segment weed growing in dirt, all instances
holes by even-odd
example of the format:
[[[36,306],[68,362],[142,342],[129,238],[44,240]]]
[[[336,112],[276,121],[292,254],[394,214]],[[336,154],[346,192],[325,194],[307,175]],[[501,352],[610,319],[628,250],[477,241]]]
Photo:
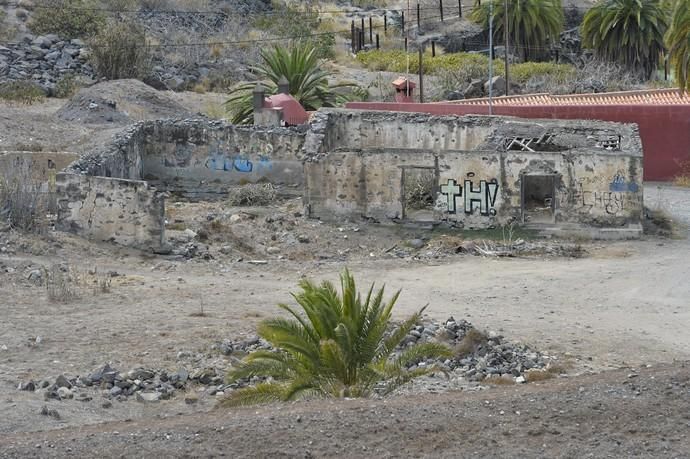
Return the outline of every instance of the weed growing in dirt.
[[[487,343],[487,337],[482,332],[472,327],[465,335],[455,348],[455,353],[457,358],[463,358],[474,353],[477,349],[480,346]]]
[[[13,171],[0,171],[0,221],[5,221],[12,227],[25,231],[44,232],[48,226],[47,214],[51,203],[51,194],[42,192],[40,184],[32,177],[28,167],[18,167]]]
[[[0,99],[12,102],[17,102],[29,105],[41,101],[45,98],[45,93],[41,87],[30,81],[19,80],[15,81],[5,82],[0,84]]]
[[[409,347],[393,358],[393,352],[420,319],[424,308],[393,329],[390,322],[392,310],[399,296],[399,291],[388,301],[384,301],[384,287],[374,293],[374,284],[369,288],[364,299],[357,290],[353,276],[346,269],[341,275],[341,294],[332,283],[325,281],[319,285],[307,280],[300,281],[301,292],[293,295],[303,312],[284,304],[279,305],[291,318],[275,318],[262,321],[257,333],[279,351],[256,351],[247,356],[229,375],[231,382],[254,377],[271,378],[267,382],[234,391],[221,402],[222,407],[291,400],[312,396],[329,397],[366,397],[375,389],[387,393],[412,379],[439,370],[432,366],[407,369],[425,358],[453,356],[451,349],[440,343],[424,343]]]
[[[62,267],[58,265],[54,265],[46,272],[46,291],[49,301],[57,303],[66,303],[79,298],[79,294],[74,277],[75,273],[68,267]]]

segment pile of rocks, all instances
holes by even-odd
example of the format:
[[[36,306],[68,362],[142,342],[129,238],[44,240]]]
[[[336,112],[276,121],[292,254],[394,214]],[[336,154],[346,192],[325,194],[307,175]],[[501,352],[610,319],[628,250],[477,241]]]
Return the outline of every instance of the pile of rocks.
[[[112,400],[125,401],[131,397],[141,402],[155,402],[171,398],[178,391],[184,391],[191,385],[209,386],[214,395],[231,387],[223,384],[223,374],[218,369],[211,367],[199,368],[189,371],[184,368],[171,372],[157,369],[137,368],[127,372],[120,372],[107,364],[88,375],[69,378],[64,375],[60,375],[53,381],[49,380],[24,382],[18,386],[18,390],[35,392],[43,395],[46,400],[53,399],[57,400],[74,399],[81,401],[90,401],[95,391],[108,401]]]
[[[258,350],[273,350],[270,344],[258,337],[253,337],[240,341],[224,340],[212,346],[210,354],[195,354],[182,351],[177,354],[178,360],[189,363],[175,371],[146,368],[137,368],[123,373],[107,364],[84,376],[68,377],[60,374],[55,380],[29,381],[19,384],[18,389],[44,395],[44,399],[90,401],[98,395],[103,399],[103,407],[112,407],[112,400],[123,402],[133,398],[140,402],[156,402],[169,399],[179,392],[186,393],[185,400],[188,404],[198,401],[197,392],[210,396],[221,397],[229,391],[261,382],[263,378],[255,377],[230,384],[225,383],[224,376],[231,367],[232,362]],[[394,353],[399,354],[407,347],[423,342],[444,342],[456,350],[456,357],[442,361],[431,359],[415,362],[408,369],[434,366],[453,376],[454,387],[467,387],[498,379],[512,383],[523,383],[528,381],[527,374],[531,371],[545,371],[552,359],[524,345],[507,342],[503,337],[494,333],[484,334],[479,332],[468,321],[451,318],[442,323],[426,321],[412,329]],[[440,378],[430,382],[438,388]],[[218,354],[232,358],[218,358]]]
[[[443,369],[465,377],[469,381],[480,382],[492,376],[514,379],[514,382],[526,382],[525,374],[530,370],[538,370],[546,368],[551,359],[544,355],[531,349],[527,345],[508,342],[504,337],[493,332],[486,334],[480,332],[470,323],[464,320],[457,321],[452,316],[443,323],[430,322],[418,325],[407,335],[401,344],[400,351],[406,347],[419,343],[434,341],[444,342],[456,350],[456,357],[440,362],[433,360],[428,360],[415,364],[420,366],[436,365]]]
[[[44,89],[47,95],[53,95],[57,82],[66,75],[76,75],[84,77],[89,80],[95,79],[95,74],[91,65],[87,62],[88,52],[83,41],[78,39],[68,40],[62,40],[56,35],[41,35],[43,36],[24,35],[21,41],[16,43],[10,43],[5,46],[0,46],[0,82],[8,81],[29,80],[34,82]]]

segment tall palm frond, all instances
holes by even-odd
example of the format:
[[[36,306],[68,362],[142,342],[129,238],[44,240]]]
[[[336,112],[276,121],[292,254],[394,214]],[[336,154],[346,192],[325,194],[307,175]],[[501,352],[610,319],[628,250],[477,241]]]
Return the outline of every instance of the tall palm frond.
[[[369,395],[376,387],[388,392],[415,377],[438,370],[435,366],[421,367],[412,370],[408,369],[427,358],[450,357],[453,353],[447,346],[435,343],[426,343],[407,348],[396,357],[392,357],[401,341],[419,321],[424,308],[396,327],[390,327],[392,310],[399,296],[399,290],[389,300],[384,300],[385,287],[374,292],[374,284],[369,288],[364,298],[359,293],[353,276],[346,269],[340,276],[341,286],[340,294],[330,281],[319,284],[306,280],[300,281],[301,292],[292,295],[302,310],[301,314],[288,305],[278,305],[292,317],[267,319],[258,326],[258,334],[274,347],[273,351],[258,351],[249,355],[229,373],[229,379],[234,381],[259,376],[271,381],[232,392],[222,405],[231,406],[317,396],[324,397],[360,397]]]
[[[493,5],[486,1],[476,5],[471,14],[471,19],[479,24],[488,32],[491,7],[493,10],[493,36],[495,44],[504,42],[506,17],[512,44],[524,60],[537,55],[542,54],[547,44],[557,42],[564,23],[564,12],[560,0],[509,0],[506,15],[504,0],[493,0]]]
[[[603,0],[586,12],[581,29],[584,46],[593,50],[600,57],[620,64],[648,79],[658,66],[661,55],[664,50],[664,37],[667,27],[667,16],[659,0]]]
[[[684,92],[687,90],[690,91],[690,0],[678,0],[674,11],[670,27],[666,37],[669,51],[669,61],[673,69],[674,76],[680,90]]]
[[[347,101],[347,97],[336,90],[353,86],[351,83],[339,83],[329,85],[328,79],[332,74],[322,68],[314,47],[303,43],[297,43],[288,48],[277,45],[273,47],[262,50],[260,54],[261,64],[249,68],[260,79],[259,83],[264,87],[267,94],[276,94],[278,90],[278,82],[284,77],[289,81],[289,93],[308,111],[316,110],[322,107],[334,107]],[[240,84],[232,88],[229,96],[224,105],[226,110],[230,115],[231,121],[236,124],[246,124],[251,122],[253,110],[252,99],[252,90],[256,87],[257,82]]]

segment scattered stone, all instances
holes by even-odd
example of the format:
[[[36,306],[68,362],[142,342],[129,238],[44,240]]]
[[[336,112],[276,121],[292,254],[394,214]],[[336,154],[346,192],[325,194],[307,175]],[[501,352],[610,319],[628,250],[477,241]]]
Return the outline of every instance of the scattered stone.
[[[57,395],[61,400],[74,398],[73,397],[73,393],[69,388],[65,387],[59,387],[57,390]]]
[[[414,239],[409,242],[410,247],[414,248],[415,249],[420,249],[424,247],[425,246],[425,242],[421,239],[417,239]]]
[[[43,274],[41,270],[39,269],[35,269],[29,272],[28,279],[29,281],[37,285],[42,285],[43,283]]]
[[[144,403],[151,403],[160,402],[162,394],[158,392],[136,392],[136,401]]]
[[[199,396],[193,393],[189,393],[187,394],[186,394],[184,399],[185,403],[190,405],[192,404],[196,404],[199,400]]]
[[[60,415],[58,411],[54,409],[49,409],[45,404],[41,409],[39,413],[40,414],[46,416],[52,417],[54,419],[58,420],[61,418]]]
[[[102,408],[107,409],[111,408],[113,406],[111,401],[107,400],[101,404],[101,406]]]
[[[56,378],[55,385],[58,388],[65,388],[69,389],[72,388],[72,384],[64,375],[60,375]]]
[[[304,234],[301,234],[297,236],[297,238],[298,242],[303,243],[309,243],[310,241],[309,237],[308,236]]]
[[[22,383],[19,385],[18,390],[23,391],[28,391],[32,392],[36,390],[36,385],[33,381],[29,381],[25,383]]]

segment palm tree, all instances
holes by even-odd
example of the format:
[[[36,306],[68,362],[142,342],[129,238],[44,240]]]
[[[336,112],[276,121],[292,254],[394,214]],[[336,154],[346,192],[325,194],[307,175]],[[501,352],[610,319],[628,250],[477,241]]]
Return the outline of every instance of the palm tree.
[[[675,79],[681,91],[690,90],[690,0],[679,0],[676,5],[673,15],[670,28],[666,37],[669,50],[669,60],[673,70]]]
[[[507,16],[508,30],[512,37],[512,45],[516,47],[524,60],[542,54],[548,42],[557,42],[564,23],[564,13],[560,0],[510,0],[506,2],[502,0],[493,0],[493,34],[495,42],[500,43],[504,41],[505,33],[505,20]],[[486,1],[476,5],[471,14],[471,19],[479,23],[488,33],[491,7],[490,2]],[[508,6],[506,15],[505,7],[506,3]]]
[[[667,26],[667,18],[663,8],[658,0],[602,0],[585,14],[582,26],[583,45],[588,48],[593,49],[598,56],[607,60],[616,62],[648,79],[658,66],[664,47],[664,36]]]
[[[354,86],[348,83],[341,83],[329,86],[328,79],[331,74],[322,68],[314,47],[307,44],[299,43],[289,48],[278,46],[262,50],[260,54],[262,63],[250,69],[262,80],[262,84],[268,93],[275,94],[278,89],[278,82],[284,77],[289,81],[289,93],[308,111],[315,110],[321,107],[333,107],[343,103],[347,100],[346,96],[333,89]],[[230,116],[232,122],[236,124],[246,124],[251,122],[253,109],[251,91],[256,87],[256,83],[244,83],[234,87],[230,92],[230,96],[225,103],[225,107]]]
[[[229,373],[229,379],[235,381],[256,376],[271,378],[267,382],[234,391],[221,403],[224,407],[276,401],[285,401],[308,397],[363,397],[369,395],[376,387],[386,393],[414,378],[439,369],[432,366],[422,366],[412,369],[408,368],[426,358],[449,357],[453,354],[447,346],[437,343],[419,344],[406,348],[394,358],[391,357],[396,348],[419,320],[423,309],[393,329],[390,323],[392,309],[401,291],[384,301],[384,287],[375,292],[372,284],[364,301],[357,292],[354,278],[347,269],[340,276],[341,296],[331,282],[324,282],[319,285],[307,280],[300,282],[301,292],[293,295],[302,310],[302,314],[286,304],[279,304],[292,318],[274,318],[263,321],[258,328],[259,335],[274,347],[276,351],[260,350],[249,354],[238,367]]]

